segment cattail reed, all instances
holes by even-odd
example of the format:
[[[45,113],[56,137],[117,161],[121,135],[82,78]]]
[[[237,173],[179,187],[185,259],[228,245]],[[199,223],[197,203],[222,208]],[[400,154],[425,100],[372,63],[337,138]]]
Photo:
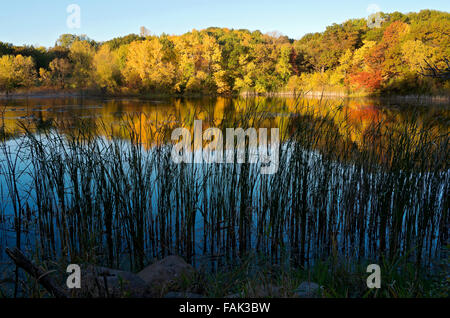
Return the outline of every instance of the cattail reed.
[[[14,215],[17,243],[20,248],[24,208],[28,205],[36,234],[35,249],[45,257],[58,257],[138,270],[153,258],[174,254],[183,255],[189,262],[202,255],[223,258],[241,257],[254,250],[269,256],[276,263],[286,254],[294,264],[305,265],[336,253],[347,258],[362,259],[391,259],[403,256],[420,266],[437,256],[441,245],[448,240],[449,142],[448,128],[441,129],[422,123],[415,116],[388,125],[374,119],[368,127],[349,126],[350,114],[337,107],[328,107],[329,111],[320,111],[301,98],[287,116],[276,118],[251,99],[235,106],[235,112],[225,112],[220,122],[207,115],[206,123],[224,130],[228,127],[264,127],[276,126],[281,129],[280,164],[278,172],[272,175],[260,175],[258,164],[176,164],[171,159],[171,131],[180,125],[190,129],[199,112],[189,112],[184,119],[176,116],[157,120],[143,113],[124,116],[116,126],[99,121],[84,121],[56,122],[50,127],[38,131],[24,122],[21,127],[23,133],[19,138],[2,138],[1,182],[3,198]]]

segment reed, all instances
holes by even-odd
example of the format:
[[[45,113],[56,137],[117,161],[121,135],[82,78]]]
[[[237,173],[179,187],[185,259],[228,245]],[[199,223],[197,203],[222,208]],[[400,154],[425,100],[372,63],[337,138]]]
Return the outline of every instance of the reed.
[[[68,262],[88,262],[135,270],[139,270],[152,259],[177,254],[196,264],[202,256],[207,256],[213,266],[219,266],[228,260],[240,259],[256,250],[270,259],[271,263],[279,263],[285,258],[294,266],[308,267],[332,257],[341,257],[346,259],[388,261],[400,258],[404,264],[414,264],[417,271],[436,257],[448,238],[449,133],[419,122],[414,115],[400,124],[386,124],[375,121],[361,133],[348,126],[347,117],[338,106],[325,114],[310,105],[308,100],[299,98],[294,112],[275,121],[281,130],[280,163],[278,172],[273,175],[260,175],[259,164],[175,164],[171,159],[170,132],[177,125],[190,126],[197,113],[163,122],[153,121],[146,114],[137,114],[122,118],[119,126],[108,125],[100,121],[86,121],[56,122],[37,131],[27,123],[21,123],[22,136],[12,139],[3,136],[1,144],[2,154],[0,165],[3,202],[1,214],[5,218],[13,212],[17,247],[23,246],[21,240],[24,224],[31,226],[36,239],[31,246],[44,258],[62,258]],[[212,117],[205,122],[223,129],[227,127],[257,127],[265,125],[273,116],[256,102],[248,99],[217,123]],[[364,134],[358,143],[351,139],[353,133]]]

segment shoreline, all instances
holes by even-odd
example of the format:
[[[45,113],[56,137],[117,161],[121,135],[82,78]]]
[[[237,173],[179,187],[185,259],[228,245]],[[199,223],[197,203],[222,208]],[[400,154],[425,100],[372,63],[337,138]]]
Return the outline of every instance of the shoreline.
[[[196,98],[219,97],[225,97],[234,98],[241,97],[245,98],[264,97],[299,98],[299,97],[308,98],[355,99],[359,98],[376,99],[384,100],[383,99],[403,101],[414,101],[425,102],[429,101],[439,103],[450,102],[450,95],[436,95],[418,94],[396,95],[383,95],[379,94],[373,95],[366,95],[348,94],[339,92],[327,91],[322,92],[318,91],[313,91],[305,93],[289,92],[278,92],[264,93],[244,92],[236,94],[223,95],[215,94],[171,94],[159,93],[137,94],[103,94],[96,91],[91,91],[87,90],[81,91],[66,91],[45,90],[39,91],[14,92],[7,94],[0,91],[0,100],[35,98],[136,98],[144,100],[155,98]]]

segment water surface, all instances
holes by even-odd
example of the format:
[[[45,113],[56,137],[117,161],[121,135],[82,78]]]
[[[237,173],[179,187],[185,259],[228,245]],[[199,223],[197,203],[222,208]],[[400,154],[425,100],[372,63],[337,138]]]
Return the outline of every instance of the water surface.
[[[348,257],[373,256],[383,252],[401,256],[421,242],[424,255],[434,257],[446,235],[448,216],[446,197],[449,177],[448,163],[433,162],[444,157],[433,145],[449,133],[449,106],[375,99],[321,99],[265,98],[253,99],[236,98],[170,99],[139,100],[135,99],[45,99],[47,98],[1,100],[3,142],[1,156],[0,246],[14,246],[17,242],[17,215],[21,217],[21,246],[34,249],[39,245],[44,255],[79,255],[96,246],[111,266],[122,267],[126,254],[134,268],[154,257],[177,253],[190,260],[196,256],[231,256],[254,249],[277,258],[287,249],[296,260],[303,263],[332,252],[337,242],[338,252]],[[283,141],[282,164],[278,174],[271,176],[261,176],[255,167],[242,165],[177,165],[170,162],[170,132],[177,127],[192,129],[193,120],[204,120],[204,127],[251,127],[280,128]],[[41,143],[42,155],[35,157],[40,150],[23,135],[27,130]],[[431,150],[424,154],[415,148],[425,145]],[[62,135],[67,141],[58,143]]]

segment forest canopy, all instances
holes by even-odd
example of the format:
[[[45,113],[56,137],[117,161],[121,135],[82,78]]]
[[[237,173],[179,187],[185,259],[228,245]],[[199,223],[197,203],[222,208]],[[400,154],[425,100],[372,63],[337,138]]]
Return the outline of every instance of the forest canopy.
[[[450,85],[448,80],[424,76],[427,65],[433,65],[439,68],[448,67],[446,60],[450,59],[450,14],[445,12],[425,10],[416,13],[401,13],[381,14],[383,21],[379,27],[368,26],[367,19],[356,19],[328,26],[324,32],[308,34],[296,41],[275,32],[264,34],[259,31],[239,30],[212,27],[204,30],[193,30],[182,35],[150,35],[148,31],[140,35],[132,34],[100,43],[82,35],[63,34],[51,48],[15,45],[0,42],[0,91],[9,92],[19,88],[28,89],[34,87],[61,89],[91,89],[113,94],[161,93],[174,94],[230,94],[248,91],[258,93],[286,91],[332,91],[369,94],[378,93],[406,94],[411,92],[428,94],[449,93]]]

